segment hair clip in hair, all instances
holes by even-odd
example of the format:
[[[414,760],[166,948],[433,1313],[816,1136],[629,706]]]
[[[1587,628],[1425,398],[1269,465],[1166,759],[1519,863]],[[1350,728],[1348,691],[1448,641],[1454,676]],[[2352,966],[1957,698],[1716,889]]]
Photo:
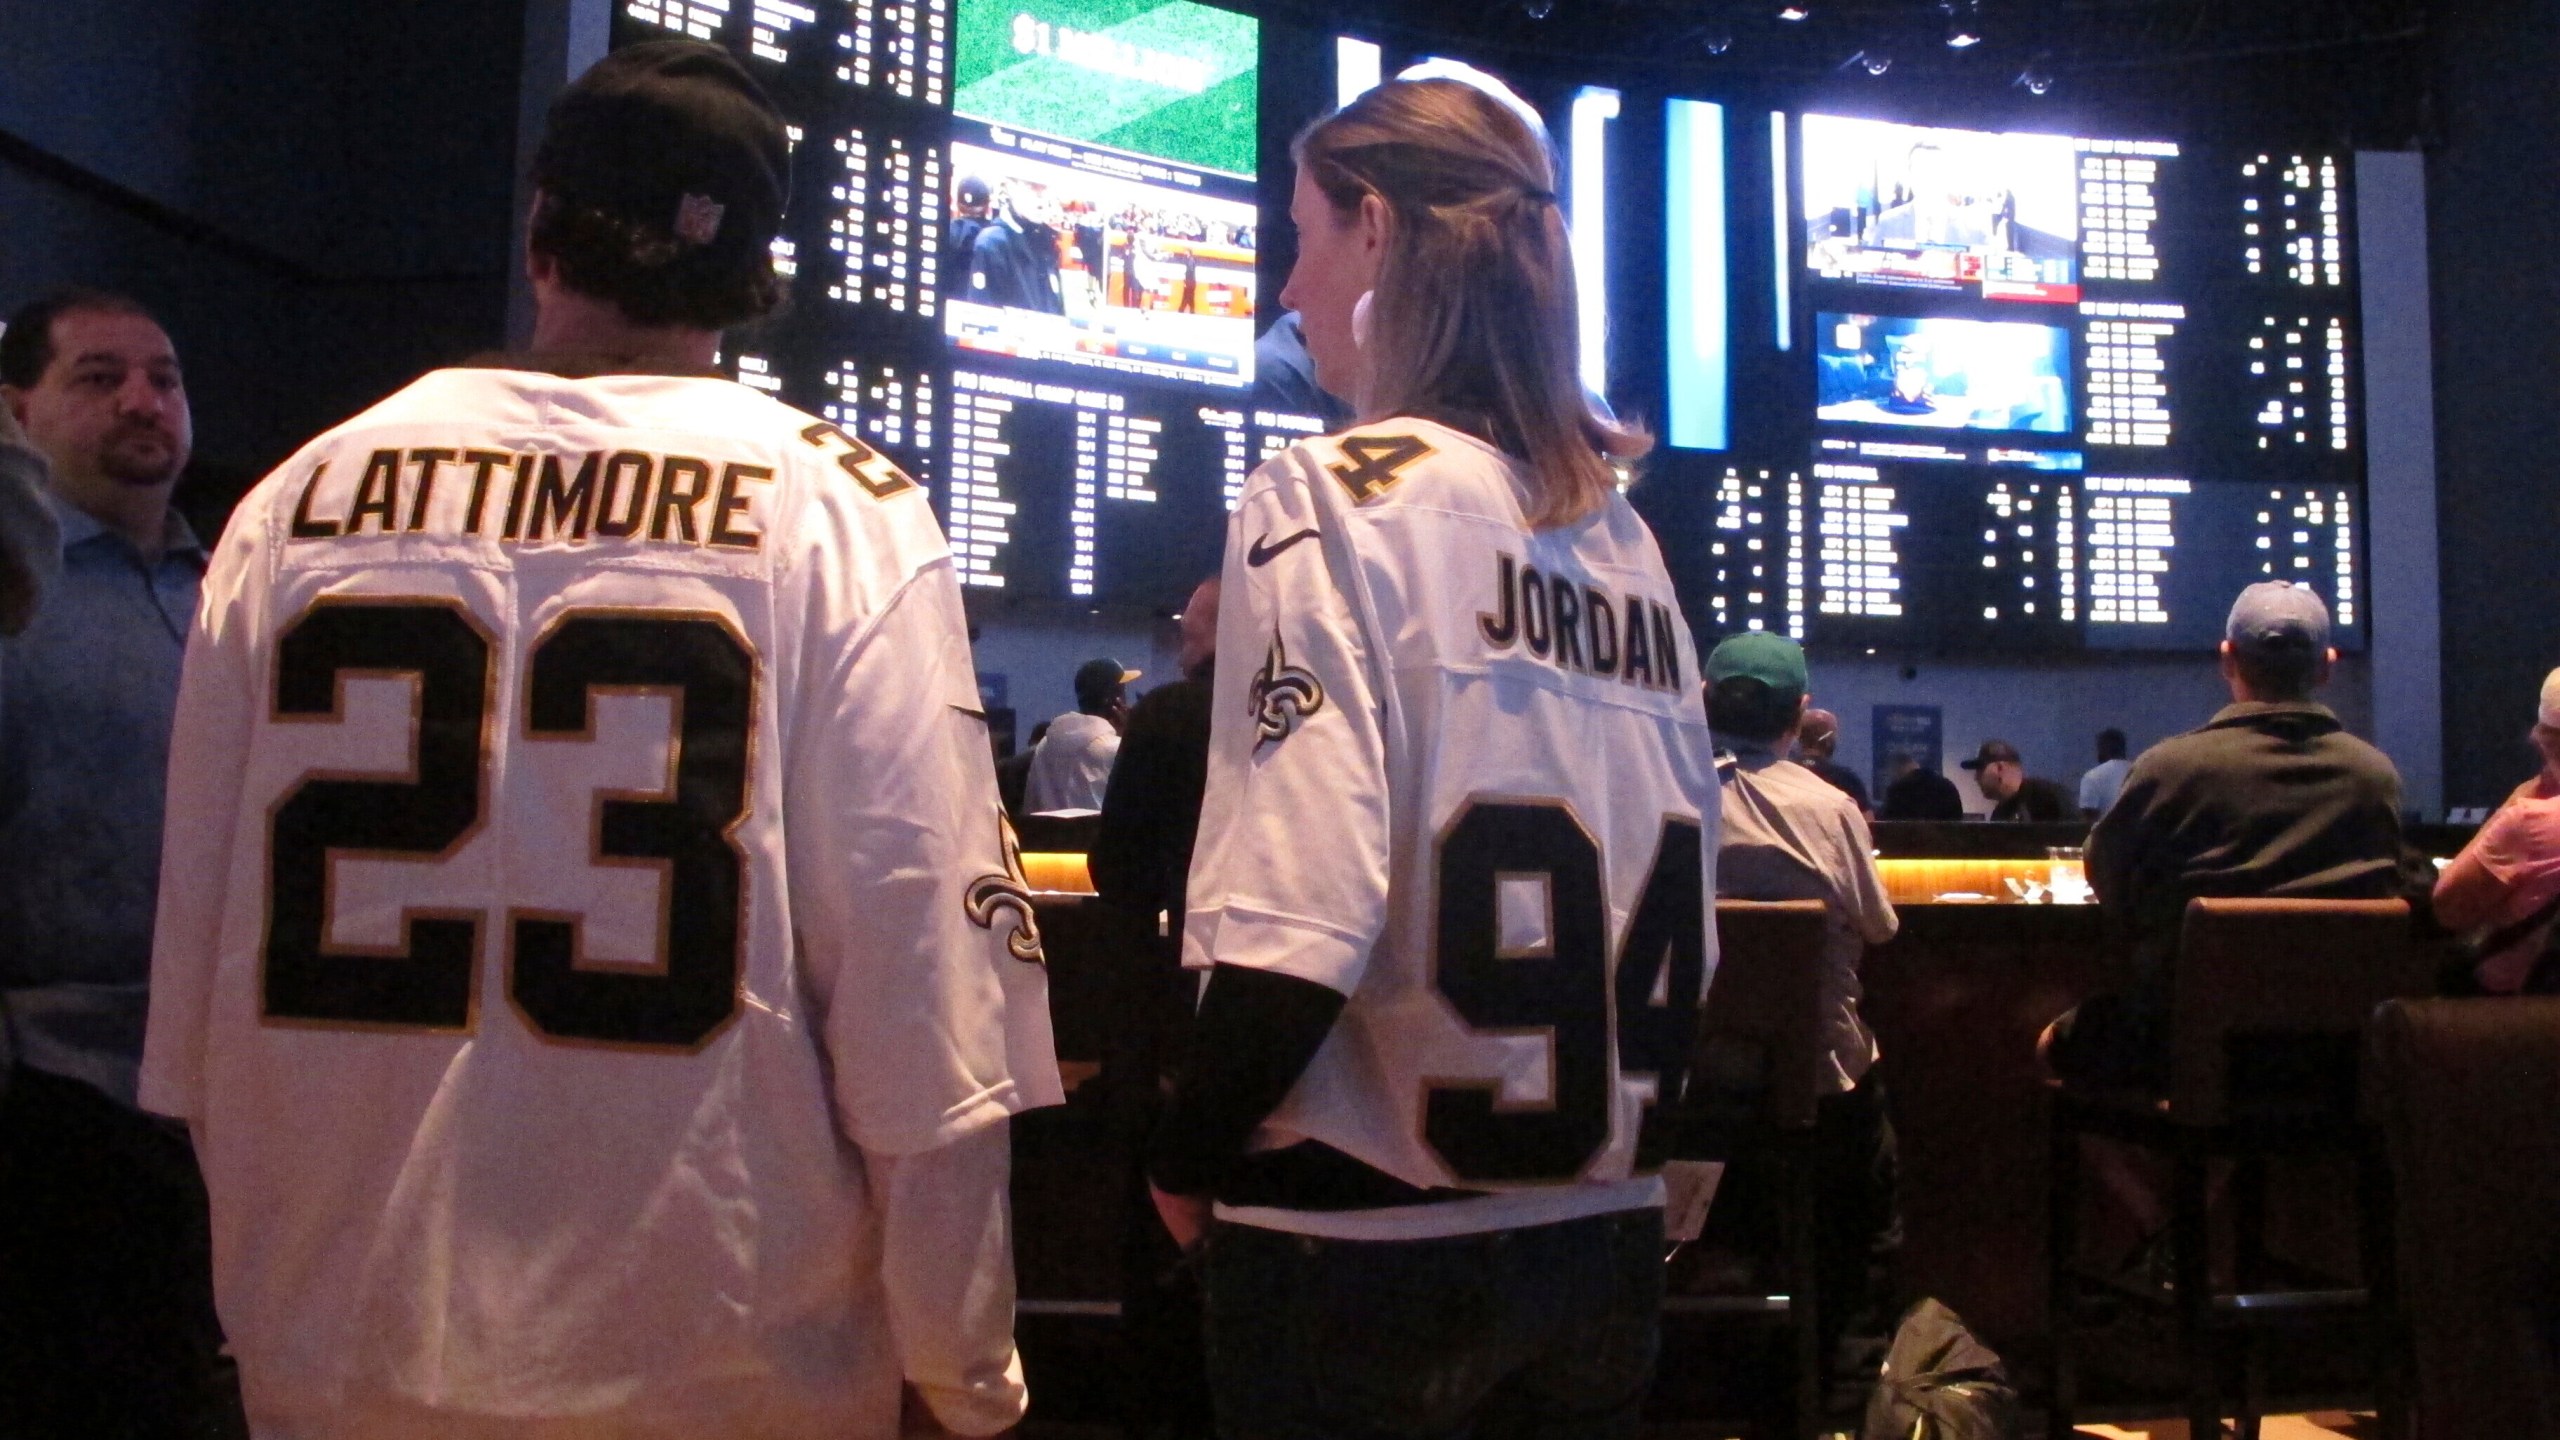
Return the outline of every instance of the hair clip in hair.
[[[1374,290],[1362,292],[1356,301],[1352,311],[1351,323],[1352,337],[1356,348],[1365,349],[1369,341],[1371,330],[1371,316]]]
[[[684,242],[697,246],[708,245],[717,237],[726,207],[711,198],[688,193],[681,197],[673,228],[675,235]]]

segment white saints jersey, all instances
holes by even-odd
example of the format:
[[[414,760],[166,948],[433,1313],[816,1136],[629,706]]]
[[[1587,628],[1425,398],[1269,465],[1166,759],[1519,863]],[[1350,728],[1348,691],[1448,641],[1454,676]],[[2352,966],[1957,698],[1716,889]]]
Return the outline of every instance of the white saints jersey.
[[[1651,532],[1620,496],[1584,523],[1532,533],[1518,466],[1479,440],[1434,423],[1397,418],[1291,447],[1248,481],[1227,540],[1207,799],[1190,882],[1185,963],[1268,968],[1348,995],[1336,1028],[1254,1143],[1264,1149],[1314,1139],[1412,1185],[1489,1192],[1487,1198],[1344,1216],[1230,1211],[1251,1223],[1377,1237],[1485,1229],[1659,1202],[1651,1170],[1686,1064],[1696,1009],[1715,957],[1710,911],[1719,807],[1693,645]]]
[[[991,1431],[1018,1414],[1001,1120],[1060,1097],[1029,897],[998,804],[956,582],[925,493],[840,429],[720,379],[463,369],[435,372],[304,448],[248,497],[217,550],[188,654],[176,731],[142,1103],[191,1122],[212,1198],[219,1307],[261,1435],[476,1434],[475,1426],[555,1420],[582,1434],[888,1434],[903,1369],[945,1416]]]

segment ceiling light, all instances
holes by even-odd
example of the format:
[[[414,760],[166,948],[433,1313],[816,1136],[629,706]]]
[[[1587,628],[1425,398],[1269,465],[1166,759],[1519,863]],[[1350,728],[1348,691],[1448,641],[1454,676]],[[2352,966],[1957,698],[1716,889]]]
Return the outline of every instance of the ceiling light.
[[[1734,42],[1734,35],[1730,29],[1719,27],[1709,30],[1701,37],[1702,48],[1710,55],[1724,55],[1730,50]]]
[[[2040,96],[2048,93],[2055,83],[2055,77],[2045,60],[2041,56],[2027,65],[2012,82],[2017,86],[2025,88],[2030,94]]]
[[[1966,49],[1980,43],[1983,38],[1979,23],[1967,17],[1959,16],[1949,20],[1946,36],[1946,44],[1952,49]]]
[[[1806,20],[1811,12],[1809,4],[1803,3],[1799,0],[1789,0],[1789,3],[1782,4],[1777,12],[1777,18],[1782,21],[1794,23]]]

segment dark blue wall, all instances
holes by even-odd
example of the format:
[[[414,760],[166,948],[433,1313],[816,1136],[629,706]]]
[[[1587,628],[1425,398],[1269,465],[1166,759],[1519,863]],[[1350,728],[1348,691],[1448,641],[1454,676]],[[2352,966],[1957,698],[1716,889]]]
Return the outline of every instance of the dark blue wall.
[[[200,437],[191,508],[218,515],[232,495],[306,438],[426,369],[503,341],[524,6],[504,0],[462,6],[428,0],[269,0],[247,5],[195,0],[0,0],[0,312],[61,284],[81,283],[130,291],[163,313],[187,367]]]
[[[2542,674],[2560,661],[2560,159],[2553,146],[2560,127],[2560,4],[2550,0],[2454,0],[2435,9],[2440,135],[2428,158],[2445,695],[2446,800],[2455,805],[2495,803],[2537,763],[2523,742]]]

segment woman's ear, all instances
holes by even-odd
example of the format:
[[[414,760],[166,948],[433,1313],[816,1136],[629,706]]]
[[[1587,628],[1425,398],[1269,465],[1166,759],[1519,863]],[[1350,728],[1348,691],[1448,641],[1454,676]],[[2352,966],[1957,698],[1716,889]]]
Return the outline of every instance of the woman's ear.
[[[1381,256],[1386,242],[1389,215],[1383,200],[1374,192],[1363,195],[1359,215],[1364,253],[1371,256]]]

